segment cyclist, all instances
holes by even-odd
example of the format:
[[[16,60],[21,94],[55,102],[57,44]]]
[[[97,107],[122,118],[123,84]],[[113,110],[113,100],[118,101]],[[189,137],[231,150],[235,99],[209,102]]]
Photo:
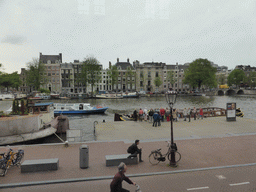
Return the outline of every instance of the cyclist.
[[[111,192],[129,192],[129,191],[123,188],[122,187],[122,182],[124,179],[127,183],[135,185],[137,184],[133,182],[127,177],[126,177],[124,173],[127,171],[127,165],[126,167],[125,163],[121,162],[119,166],[118,167],[118,174],[117,172],[113,179],[110,185]]]

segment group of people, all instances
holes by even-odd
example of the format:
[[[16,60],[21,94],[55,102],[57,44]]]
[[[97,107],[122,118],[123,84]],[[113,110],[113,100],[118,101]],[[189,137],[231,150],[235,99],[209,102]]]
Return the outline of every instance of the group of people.
[[[145,109],[140,108],[138,112],[136,109],[135,109],[132,116],[133,116],[134,121],[148,121],[152,123],[153,121],[153,125],[151,126],[159,126],[161,125],[161,121],[170,121],[171,119],[171,113],[169,108],[163,109],[165,108],[155,109],[153,111],[152,107],[149,111],[146,107]],[[199,118],[203,119],[203,111],[201,107],[200,106],[199,110],[194,107],[193,109],[187,108],[182,109],[184,110],[179,110],[175,108],[173,109],[172,110],[172,117],[174,121],[178,121],[182,116],[184,119],[185,122],[188,118],[189,123],[192,116],[193,118],[194,116],[194,120],[199,119]]]

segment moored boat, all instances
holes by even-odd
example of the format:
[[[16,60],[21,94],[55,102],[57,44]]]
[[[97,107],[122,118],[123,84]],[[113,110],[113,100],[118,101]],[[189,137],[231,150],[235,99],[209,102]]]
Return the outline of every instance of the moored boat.
[[[54,103],[54,115],[67,114],[92,114],[105,113],[105,112],[108,108],[109,107],[105,107],[99,106],[93,107],[88,103]]]
[[[123,99],[124,98],[123,95],[117,94],[102,94],[100,95],[96,95],[95,98],[100,99]]]
[[[125,93],[123,94],[123,98],[138,98],[139,96],[140,95],[136,92],[131,92],[133,93]]]
[[[55,133],[58,129],[59,119],[54,118],[53,103],[28,103],[29,111],[29,115],[9,115],[6,117],[0,117],[0,145],[4,145],[23,142],[38,139],[49,136]]]

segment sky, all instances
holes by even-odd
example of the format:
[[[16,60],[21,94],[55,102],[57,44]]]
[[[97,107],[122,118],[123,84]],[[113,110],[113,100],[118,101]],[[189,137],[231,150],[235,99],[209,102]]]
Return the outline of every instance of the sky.
[[[226,66],[230,69],[234,69],[236,65],[245,65],[256,66],[256,0],[250,0],[135,0],[46,0],[42,1],[36,0],[0,0],[0,62],[3,66],[1,70],[7,73],[20,72],[22,68],[26,68],[28,63],[34,58],[38,59],[40,51],[43,55],[57,55],[62,52],[62,61],[68,63],[77,60],[81,61],[88,56],[95,56],[106,69],[109,65],[109,60],[113,65],[118,59],[124,62],[129,58],[130,62],[137,60],[141,63],[148,62],[163,62],[167,64],[182,64],[191,62],[198,58],[205,58],[221,66]]]

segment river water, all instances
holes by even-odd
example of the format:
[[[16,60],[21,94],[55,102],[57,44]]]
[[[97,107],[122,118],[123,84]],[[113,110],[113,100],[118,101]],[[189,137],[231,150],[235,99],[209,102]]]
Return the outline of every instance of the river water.
[[[158,96],[160,97],[143,97],[137,98],[115,99],[94,99],[72,100],[48,100],[45,102],[67,103],[79,103],[77,102],[89,103],[93,106],[98,105],[103,105],[109,108],[105,114],[97,115],[99,114],[91,115],[68,115],[69,121],[70,129],[81,129],[83,133],[84,137],[86,141],[90,141],[94,139],[93,131],[94,129],[94,121],[101,122],[103,121],[110,122],[114,121],[114,113],[125,114],[132,114],[135,109],[143,108],[147,107],[147,109],[154,108],[152,109],[164,107],[163,108],[169,107],[168,106],[164,97]],[[256,101],[256,95],[241,95],[237,96],[178,96],[174,107],[180,109],[197,107],[195,108],[204,107],[215,107],[226,108],[226,103],[235,102],[237,107],[241,109],[244,113],[245,118],[256,119],[256,111],[255,107]],[[11,105],[13,101],[0,101],[0,110],[7,110]],[[42,142],[49,142],[51,138],[46,141]]]

